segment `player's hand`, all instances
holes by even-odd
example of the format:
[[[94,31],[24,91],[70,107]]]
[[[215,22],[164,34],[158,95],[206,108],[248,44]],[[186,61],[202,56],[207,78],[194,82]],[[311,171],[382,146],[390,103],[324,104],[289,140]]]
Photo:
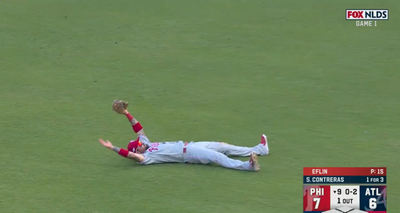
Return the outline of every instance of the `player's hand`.
[[[108,141],[104,141],[104,140],[100,138],[99,141],[103,146],[107,148],[112,149],[113,147],[112,143],[107,140]]]
[[[128,102],[121,100],[114,100],[112,107],[113,110],[119,114],[126,114],[128,105],[129,105]]]

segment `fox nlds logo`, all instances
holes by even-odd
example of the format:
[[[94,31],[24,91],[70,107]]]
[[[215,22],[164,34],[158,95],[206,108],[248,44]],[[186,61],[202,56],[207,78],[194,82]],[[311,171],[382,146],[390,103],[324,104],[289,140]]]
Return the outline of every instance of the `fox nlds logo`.
[[[355,20],[356,22],[356,26],[377,26],[377,21],[386,20],[390,19],[389,18],[389,10],[387,9],[347,9],[345,12],[345,16],[346,20]]]

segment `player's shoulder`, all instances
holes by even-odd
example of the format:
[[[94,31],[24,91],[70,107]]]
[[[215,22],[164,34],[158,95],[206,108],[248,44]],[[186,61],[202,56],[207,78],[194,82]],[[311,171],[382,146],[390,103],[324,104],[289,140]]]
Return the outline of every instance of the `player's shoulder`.
[[[151,154],[153,153],[149,152],[146,151],[144,154],[142,154],[144,157],[143,161],[139,162],[138,163],[142,165],[147,165],[152,163],[152,159]]]
[[[146,135],[139,135],[138,138],[141,142],[147,144],[148,145],[153,144],[151,142]]]

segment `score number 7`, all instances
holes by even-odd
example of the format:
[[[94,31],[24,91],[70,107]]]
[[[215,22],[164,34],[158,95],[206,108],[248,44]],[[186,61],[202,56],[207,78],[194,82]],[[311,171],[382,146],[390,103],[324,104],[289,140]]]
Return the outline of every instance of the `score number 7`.
[[[313,209],[318,209],[320,204],[320,199],[322,198],[313,198],[313,200],[316,204],[315,203],[315,208]]]

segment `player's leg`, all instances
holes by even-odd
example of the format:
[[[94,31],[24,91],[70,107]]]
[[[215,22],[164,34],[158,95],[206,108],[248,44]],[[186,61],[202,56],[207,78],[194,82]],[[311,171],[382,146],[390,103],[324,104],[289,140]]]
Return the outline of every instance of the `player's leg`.
[[[222,153],[228,156],[250,156],[252,152],[254,152],[258,155],[268,155],[269,153],[269,149],[266,135],[262,135],[261,138],[261,142],[257,145],[253,147],[245,147],[233,145],[227,143],[221,142],[209,142],[203,141],[199,142],[195,142],[196,145],[209,149]]]
[[[250,156],[250,155],[252,151],[256,151],[257,153],[257,149],[254,147],[243,147],[229,144],[224,142],[204,141],[200,141],[198,142],[194,142],[196,145],[212,150],[222,153],[229,156]]]
[[[217,164],[226,168],[241,170],[258,171],[259,169],[257,154],[255,153],[252,154],[249,161],[243,161],[229,158],[229,157],[219,152],[192,144],[187,146],[187,152],[185,158],[186,162],[190,163],[201,164],[210,164],[212,163]]]

